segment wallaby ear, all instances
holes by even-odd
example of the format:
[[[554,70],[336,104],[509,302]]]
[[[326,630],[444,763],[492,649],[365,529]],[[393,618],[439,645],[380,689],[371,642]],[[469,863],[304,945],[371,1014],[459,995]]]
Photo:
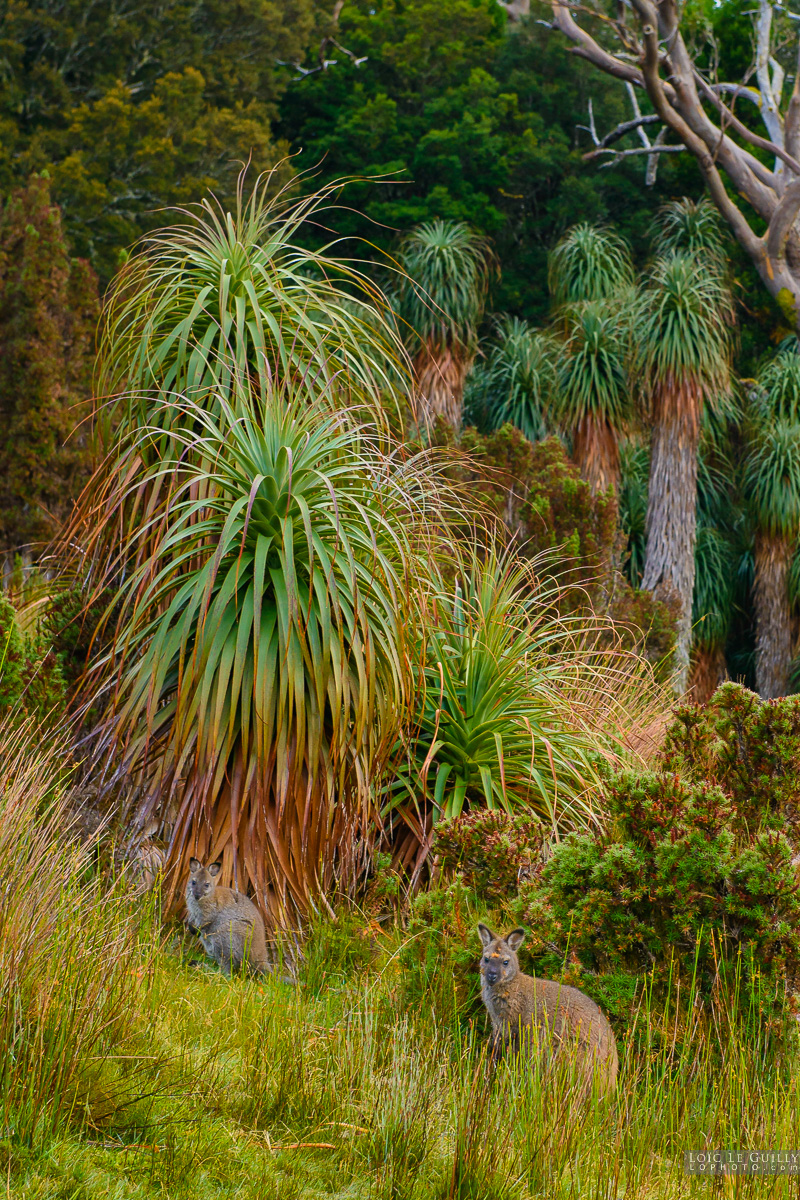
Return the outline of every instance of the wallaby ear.
[[[486,947],[496,940],[495,934],[485,925],[480,922],[477,927],[483,946]]]
[[[207,869],[208,873],[211,877],[216,877],[220,873],[222,865],[221,862],[217,862],[210,864]]]
[[[524,941],[526,936],[525,930],[521,928],[516,928],[505,936],[504,940],[511,950],[515,952],[520,948]]]
[[[197,858],[191,857],[189,862],[190,870],[190,874],[194,874],[201,868],[201,864]]]

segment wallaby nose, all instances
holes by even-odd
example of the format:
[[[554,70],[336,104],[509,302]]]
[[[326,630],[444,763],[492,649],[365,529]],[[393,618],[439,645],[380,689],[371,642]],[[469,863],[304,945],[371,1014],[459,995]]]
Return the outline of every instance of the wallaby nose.
[[[485,974],[486,979],[489,984],[492,985],[497,982],[498,976],[498,971],[493,969],[489,969]]]

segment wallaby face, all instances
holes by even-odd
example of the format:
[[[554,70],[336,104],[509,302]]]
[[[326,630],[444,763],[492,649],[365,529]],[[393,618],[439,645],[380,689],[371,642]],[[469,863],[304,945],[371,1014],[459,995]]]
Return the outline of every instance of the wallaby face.
[[[507,934],[505,938],[498,937],[486,925],[478,924],[478,930],[484,949],[481,961],[480,970],[483,980],[489,987],[505,987],[520,973],[517,952],[525,937],[525,931],[518,928]]]
[[[193,900],[199,901],[212,895],[217,885],[217,878],[221,869],[221,864],[217,862],[205,867],[195,858],[190,858],[190,878],[187,891]]]

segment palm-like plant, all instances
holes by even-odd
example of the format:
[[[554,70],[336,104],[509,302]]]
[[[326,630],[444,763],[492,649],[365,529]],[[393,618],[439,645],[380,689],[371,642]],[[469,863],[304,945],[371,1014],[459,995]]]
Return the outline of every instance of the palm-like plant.
[[[729,630],[736,576],[736,557],[731,543],[725,533],[701,518],[698,524],[695,557],[696,564],[693,603],[693,623],[694,631],[691,674],[689,687],[694,703],[707,703],[726,676],[725,645]]]
[[[130,456],[120,461],[110,489],[100,476],[102,512],[88,512],[99,548],[116,512],[124,515],[121,556],[111,569],[120,596],[112,652],[96,666],[95,679],[116,678],[101,751],[117,753],[120,769],[139,778],[145,790],[138,820],[159,822],[168,835],[173,894],[189,855],[223,859],[222,880],[253,889],[260,905],[274,919],[306,910],[333,885],[351,887],[367,859],[374,829],[371,792],[397,736],[407,687],[404,590],[415,560],[410,541],[418,513],[413,489],[427,487],[425,474],[407,465],[400,474],[344,415],[309,407],[304,393],[255,395],[241,379],[206,407],[184,400],[133,439],[143,449],[167,427],[179,452],[174,460],[157,461],[142,452],[138,474]],[[150,499],[147,513],[131,511],[130,495],[146,493]]]
[[[233,214],[207,198],[179,224],[147,235],[113,286],[107,305],[99,358],[99,394],[111,395],[123,390],[128,404],[125,423],[146,420],[144,397],[182,394],[202,406],[236,394],[236,382],[245,372],[262,392],[282,381],[300,382],[311,401],[322,395],[340,403],[378,405],[406,374],[406,356],[382,293],[356,266],[332,257],[335,243],[316,253],[295,243],[300,227],[331,201],[333,186],[292,203],[283,189],[273,193],[271,175],[259,180],[247,197],[241,175]]]
[[[620,471],[619,441],[632,411],[631,392],[627,371],[629,323],[625,306],[606,301],[590,301],[566,311],[566,338],[561,351],[553,409],[554,415],[571,435],[574,459],[594,493],[618,488]]]
[[[732,303],[720,271],[709,260],[684,252],[671,252],[656,260],[647,286],[642,290],[640,313],[635,332],[637,372],[641,389],[649,405],[653,428],[647,523],[647,552],[642,588],[678,600],[679,610],[676,651],[676,688],[686,690],[692,635],[692,601],[695,571],[696,511],[698,449],[704,405],[724,395],[730,388]]]
[[[486,425],[496,429],[507,422],[518,428],[532,442],[546,437],[549,432],[547,414],[556,379],[557,343],[551,334],[531,327],[527,322],[514,317],[503,317],[496,323],[496,339],[487,354],[486,361],[472,370],[467,380],[465,399],[465,410],[482,414]]]
[[[628,579],[634,588],[639,588],[644,568],[646,545],[647,492],[650,458],[648,445],[631,440],[624,441],[620,449],[620,483],[618,494],[620,528],[626,540],[626,557],[625,568]]]
[[[756,676],[758,692],[765,698],[781,696],[788,692],[792,653],[792,635],[790,573],[800,531],[800,360],[795,353],[781,353],[760,374],[749,450],[745,465],[746,494],[756,523],[754,593],[756,612]]]
[[[551,830],[585,825],[594,819],[589,790],[598,780],[592,761],[592,742],[566,717],[559,695],[563,659],[556,651],[570,641],[565,625],[547,614],[540,594],[532,598],[533,567],[508,555],[491,553],[487,561],[460,562],[454,587],[441,580],[427,600],[424,639],[417,648],[419,688],[411,735],[385,793],[385,814],[398,813],[416,829],[418,840],[424,844],[424,812],[433,808],[433,819],[457,817],[469,804],[537,813]]]
[[[412,343],[417,400],[422,420],[428,423],[441,416],[457,430],[461,425],[464,384],[474,357],[478,326],[483,314],[493,261],[488,241],[462,222],[436,220],[415,228],[402,241],[399,258],[405,275],[400,282],[400,311],[407,325]]]
[[[710,258],[721,270],[725,269],[724,234],[721,218],[715,205],[706,196],[697,201],[684,197],[669,202],[661,207],[653,224],[653,239],[660,254],[681,251]]]
[[[549,260],[549,285],[564,339],[554,411],[572,440],[573,457],[595,493],[619,485],[619,440],[631,407],[627,377],[628,319],[634,284],[633,266],[627,244],[611,231],[581,222],[570,230],[551,252]]]
[[[580,222],[572,228],[550,253],[548,267],[548,282],[554,305],[558,308],[588,301],[600,301],[621,295],[630,290],[634,283],[634,272],[629,250],[625,242],[611,230]]]

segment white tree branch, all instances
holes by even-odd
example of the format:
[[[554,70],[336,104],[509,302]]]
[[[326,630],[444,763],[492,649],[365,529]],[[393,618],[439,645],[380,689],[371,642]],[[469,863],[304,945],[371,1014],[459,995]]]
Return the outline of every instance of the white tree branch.
[[[591,11],[570,0],[552,0],[553,25],[573,43],[573,52],[626,84],[634,112],[633,122],[621,122],[603,138],[598,137],[592,112],[590,116],[593,147],[584,157],[605,159],[604,168],[627,157],[644,156],[647,161],[647,182],[652,184],[661,155],[689,150],[698,164],[714,203],[751,259],[769,293],[796,311],[800,329],[800,37],[797,48],[797,64],[791,95],[784,109],[785,68],[775,53],[774,11],[786,12],[776,0],[759,0],[755,18],[757,88],[734,83],[709,83],[701,74],[682,35],[683,6],[679,0],[619,0],[617,21],[605,18],[604,29],[613,29],[620,42],[614,54],[579,25],[582,13]],[[756,107],[767,136],[752,131],[735,113],[732,106],[739,97]],[[640,119],[637,90],[645,89],[657,119]],[[614,144],[627,133],[636,133],[641,146],[621,149]],[[772,171],[757,155],[765,150],[775,162]],[[662,125],[653,144],[647,134],[651,124]],[[767,226],[754,228],[753,213]],[[634,18],[626,28],[626,8]],[[632,47],[636,50],[635,61],[630,61]]]

